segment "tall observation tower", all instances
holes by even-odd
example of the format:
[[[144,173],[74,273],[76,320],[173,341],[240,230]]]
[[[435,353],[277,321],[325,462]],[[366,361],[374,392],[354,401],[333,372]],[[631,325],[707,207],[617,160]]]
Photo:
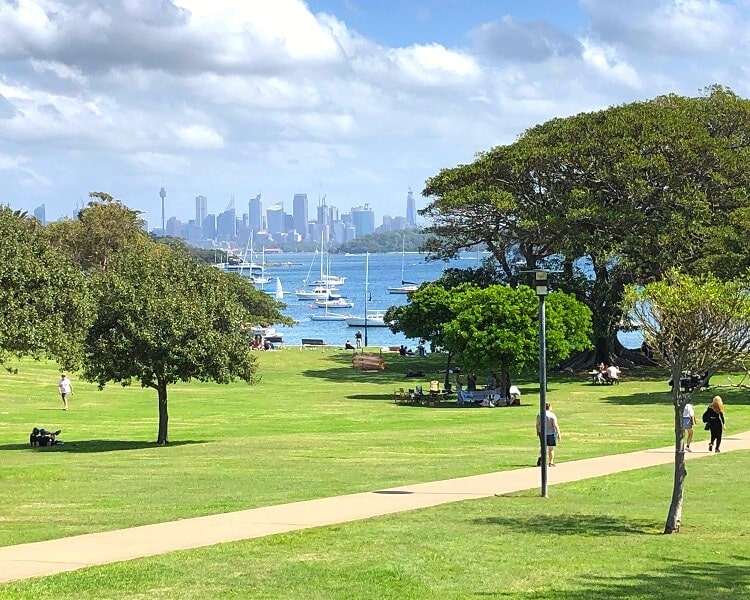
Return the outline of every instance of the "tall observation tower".
[[[166,235],[165,234],[165,204],[166,192],[164,186],[160,190],[159,195],[161,199],[161,206],[162,220],[161,218],[162,224],[161,223],[162,236]]]

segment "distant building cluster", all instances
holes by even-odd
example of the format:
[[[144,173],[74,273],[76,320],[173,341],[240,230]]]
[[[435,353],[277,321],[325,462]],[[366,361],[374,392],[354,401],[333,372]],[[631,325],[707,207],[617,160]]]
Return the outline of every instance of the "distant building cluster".
[[[380,226],[375,227],[375,215],[369,204],[351,208],[349,212],[341,213],[337,207],[328,205],[325,196],[319,199],[312,216],[307,193],[293,194],[291,215],[285,211],[284,202],[276,202],[264,208],[261,193],[249,199],[246,212],[237,206],[233,197],[223,212],[216,214],[208,212],[208,198],[202,195],[195,197],[195,218],[185,223],[173,216],[164,221],[164,206],[167,192],[162,187],[160,194],[162,205],[162,228],[151,230],[154,234],[182,238],[194,245],[206,247],[245,244],[252,238],[254,244],[269,246],[291,242],[308,241],[342,243],[374,233],[398,231],[417,227],[416,202],[411,188],[406,195],[406,217],[385,215]]]

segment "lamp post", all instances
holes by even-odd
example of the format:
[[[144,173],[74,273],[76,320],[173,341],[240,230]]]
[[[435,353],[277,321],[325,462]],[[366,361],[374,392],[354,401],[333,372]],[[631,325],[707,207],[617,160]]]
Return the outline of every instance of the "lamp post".
[[[546,368],[546,321],[545,302],[548,291],[547,284],[548,274],[558,272],[545,269],[530,269],[519,271],[526,273],[535,273],[535,289],[539,302],[538,324],[539,330],[539,383],[540,387],[539,400],[539,425],[540,445],[541,497],[548,497],[548,490],[547,481],[548,477],[546,415],[546,391],[547,387]],[[516,266],[525,266],[525,262],[521,262]]]
[[[547,284],[547,276],[550,271],[540,269],[534,270],[535,278],[536,293],[539,299],[539,383],[540,387],[539,404],[540,437],[541,497],[548,497],[547,481],[548,471],[547,457],[546,420],[546,325],[545,299],[548,293]]]

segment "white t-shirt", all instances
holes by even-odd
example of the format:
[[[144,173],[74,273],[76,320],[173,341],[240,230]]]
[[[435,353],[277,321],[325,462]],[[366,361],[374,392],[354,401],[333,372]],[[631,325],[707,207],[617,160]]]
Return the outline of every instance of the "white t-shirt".
[[[557,418],[554,412],[547,410],[546,415],[545,434],[547,435],[554,434],[556,431]]]
[[[72,390],[72,386],[71,381],[67,378],[63,378],[59,381],[58,386],[59,392],[62,394],[70,394]]]
[[[693,405],[689,403],[684,406],[683,415],[682,413],[683,418],[690,418],[694,417],[694,410]]]
[[[608,367],[607,368],[607,372],[608,376],[612,379],[614,379],[618,378],[619,374],[619,370],[617,366],[612,365]]]

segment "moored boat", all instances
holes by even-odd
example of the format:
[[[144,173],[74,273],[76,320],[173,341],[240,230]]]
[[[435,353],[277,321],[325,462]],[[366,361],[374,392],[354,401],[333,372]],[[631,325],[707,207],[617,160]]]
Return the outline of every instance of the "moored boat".
[[[367,311],[365,316],[353,316],[346,319],[347,326],[358,327],[387,327],[391,324],[385,322],[385,310],[377,309],[371,309]]]

